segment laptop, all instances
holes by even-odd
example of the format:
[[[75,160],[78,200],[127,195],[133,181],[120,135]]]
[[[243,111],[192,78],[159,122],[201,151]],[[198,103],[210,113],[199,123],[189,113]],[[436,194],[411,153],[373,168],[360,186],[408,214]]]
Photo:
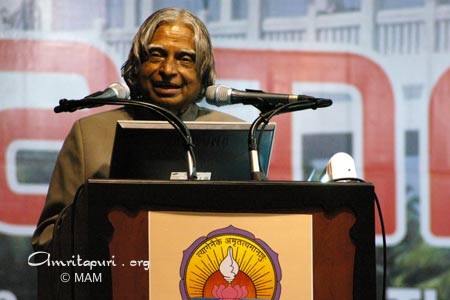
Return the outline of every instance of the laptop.
[[[117,121],[117,123],[110,169],[110,178],[119,179],[181,180],[187,179],[187,152],[179,133],[166,121],[127,121]],[[250,180],[250,163],[248,147],[248,135],[251,124],[243,122],[185,122],[191,133],[195,147],[194,151],[197,162],[197,174],[200,180],[214,180],[235,181]],[[259,149],[261,165],[267,174],[275,131],[275,124],[270,122],[262,134]]]

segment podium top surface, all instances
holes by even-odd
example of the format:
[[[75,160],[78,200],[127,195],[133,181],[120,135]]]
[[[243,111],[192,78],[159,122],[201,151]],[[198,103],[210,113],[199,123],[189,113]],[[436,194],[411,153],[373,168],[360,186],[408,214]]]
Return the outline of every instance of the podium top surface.
[[[332,210],[346,208],[355,211],[368,211],[373,214],[374,186],[369,183],[357,183],[349,182],[329,183],[282,181],[161,181],[143,180],[89,179],[86,185],[89,198],[101,205],[114,206],[145,207],[151,210],[199,211],[220,212],[246,212],[277,213],[301,211],[308,209]]]
[[[88,179],[87,184],[100,184],[123,185],[196,185],[222,185],[235,186],[233,185],[251,186],[255,185],[260,186],[285,186],[308,187],[353,186],[351,187],[373,188],[373,184],[369,182],[355,182],[345,181],[324,183],[316,181],[281,181],[277,180],[259,181],[252,180],[244,181],[232,181],[196,180],[198,181],[190,180],[157,180],[135,179]]]

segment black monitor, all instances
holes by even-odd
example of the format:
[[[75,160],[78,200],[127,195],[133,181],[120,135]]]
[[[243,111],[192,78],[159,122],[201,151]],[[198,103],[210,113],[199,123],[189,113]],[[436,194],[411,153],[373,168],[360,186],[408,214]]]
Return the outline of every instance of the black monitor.
[[[176,130],[166,121],[117,121],[116,133],[111,161],[110,178],[121,179],[181,180],[187,178],[187,155],[183,141]],[[197,170],[199,179],[208,180],[222,180],[231,181],[250,180],[250,166],[248,146],[248,135],[250,124],[242,122],[185,122],[191,132],[197,161]],[[275,129],[275,124],[270,123],[262,135],[260,146],[260,161],[264,170],[268,170]]]

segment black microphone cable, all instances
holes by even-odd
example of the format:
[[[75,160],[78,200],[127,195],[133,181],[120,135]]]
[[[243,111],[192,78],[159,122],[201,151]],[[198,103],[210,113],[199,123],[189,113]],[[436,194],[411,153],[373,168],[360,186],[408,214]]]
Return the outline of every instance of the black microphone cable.
[[[170,111],[154,104],[142,101],[106,98],[102,99],[98,98],[91,98],[87,97],[80,100],[72,100],[62,99],[59,101],[59,105],[54,108],[54,113],[67,112],[73,112],[80,109],[96,107],[107,105],[117,105],[141,107],[149,109],[166,119],[177,131],[184,141],[188,154],[188,164],[189,174],[188,179],[193,180],[197,180],[197,173],[196,166],[197,164],[194,149],[195,145],[193,144],[191,132],[186,125],[174,114]]]
[[[382,283],[382,292],[381,299],[384,300],[386,299],[387,279],[387,249],[386,234],[384,221],[381,207],[380,202],[376,193],[375,191],[374,193],[374,200],[377,208],[377,212],[379,217],[380,225],[382,233],[382,245],[383,261],[382,268],[383,266]],[[333,180],[329,182],[349,181],[353,181],[365,183],[367,182],[362,179],[358,178],[341,178]]]
[[[387,270],[387,251],[385,227],[382,214],[381,206],[378,198],[376,193],[374,192],[375,201],[377,208],[378,213],[382,232],[382,239],[383,247],[382,245],[383,257],[383,266],[382,285],[382,300],[386,300]]]

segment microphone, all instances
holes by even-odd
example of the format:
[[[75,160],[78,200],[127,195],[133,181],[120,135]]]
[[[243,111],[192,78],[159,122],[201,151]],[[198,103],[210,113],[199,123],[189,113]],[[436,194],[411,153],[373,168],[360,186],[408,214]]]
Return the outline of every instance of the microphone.
[[[177,131],[184,141],[187,152],[187,160],[189,176],[188,179],[197,179],[196,160],[194,149],[194,145],[192,140],[192,136],[186,124],[173,113],[169,110],[154,104],[148,102],[135,100],[130,99],[130,91],[128,86],[123,83],[112,83],[104,91],[100,91],[87,96],[79,100],[60,99],[58,106],[54,107],[54,113],[69,112],[73,112],[82,109],[102,106],[105,105],[119,105],[144,108],[150,110],[166,119]]]
[[[54,113],[67,112],[73,112],[79,109],[84,108],[91,108],[105,105],[106,103],[100,101],[115,100],[126,100],[130,98],[130,90],[128,86],[123,83],[118,83],[116,82],[111,84],[103,91],[99,91],[89,95],[79,100],[59,99],[59,105],[54,108]]]
[[[209,86],[206,90],[206,102],[212,105],[220,106],[236,104],[241,103],[241,104],[262,105],[271,105],[286,104],[309,100],[324,102],[319,104],[319,107],[323,107],[331,105],[332,101],[328,99],[317,98],[305,95],[282,94],[276,93],[267,93],[257,90],[250,90],[248,89],[244,91],[238,90],[222,85],[217,85],[215,86]]]
[[[99,91],[85,97],[85,98],[96,99],[129,99],[130,97],[130,90],[128,86],[125,84],[116,82],[111,84],[103,91]]]

